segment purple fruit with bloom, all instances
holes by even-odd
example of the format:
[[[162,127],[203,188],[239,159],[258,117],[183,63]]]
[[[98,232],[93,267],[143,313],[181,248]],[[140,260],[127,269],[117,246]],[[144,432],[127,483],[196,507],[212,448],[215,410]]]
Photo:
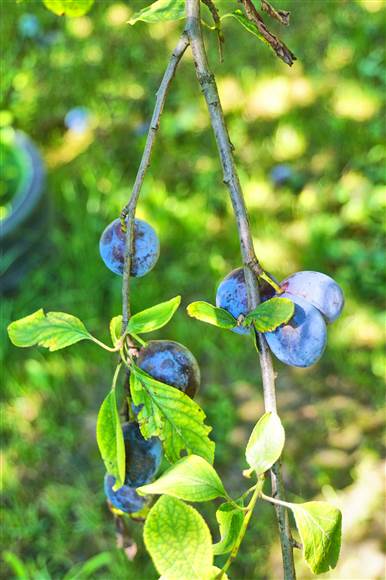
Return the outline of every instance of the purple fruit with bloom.
[[[141,433],[138,424],[134,422],[123,424],[123,434],[125,443],[126,461],[126,470],[125,485],[135,488],[139,487],[148,483],[155,477],[161,463],[163,455],[163,451],[161,441],[156,437],[152,437],[146,440]]]
[[[279,327],[274,332],[265,333],[265,337],[272,352],[279,360],[288,365],[298,367],[307,367],[317,362],[321,356],[326,346],[327,336],[326,324],[320,312],[311,304],[302,298],[288,293],[284,293],[279,297],[291,299],[295,306],[295,311],[293,316],[289,322]]]
[[[216,306],[226,310],[237,320],[240,315],[246,316],[248,313],[248,306],[247,291],[244,272],[244,268],[237,268],[229,273],[222,281],[218,287],[216,295]],[[274,296],[275,291],[267,282],[259,280],[261,300],[263,302]],[[242,327],[235,327],[231,331],[241,334],[249,334],[249,329]]]
[[[136,363],[144,371],[160,382],[170,385],[184,392],[193,399],[200,385],[200,372],[198,364],[192,353],[184,346],[177,342],[165,340],[155,340],[147,343],[145,347],[140,350]]]
[[[284,291],[293,296],[299,296],[317,308],[323,315],[329,323],[333,322],[339,317],[344,305],[344,296],[341,287],[330,277],[322,273],[313,271],[301,271],[293,274],[281,282],[280,286]]]
[[[159,256],[159,241],[156,233],[152,227],[146,222],[135,218],[134,227],[133,254],[131,258],[130,271],[130,275],[134,277],[141,277],[145,275],[153,268],[157,261]],[[125,241],[126,235],[122,230],[120,218],[118,218],[108,225],[102,234],[99,245],[100,254],[105,264],[110,270],[119,275],[123,275],[123,270],[125,250]]]
[[[114,508],[126,513],[135,513],[141,510],[145,506],[146,498],[138,495],[135,490],[127,485],[124,485],[116,491],[112,491],[116,480],[114,476],[106,474],[104,480],[104,491],[107,498]]]

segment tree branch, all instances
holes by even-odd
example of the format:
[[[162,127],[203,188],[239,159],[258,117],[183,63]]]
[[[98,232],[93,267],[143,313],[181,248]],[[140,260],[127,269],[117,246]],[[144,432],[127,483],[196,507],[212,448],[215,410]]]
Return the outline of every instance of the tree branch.
[[[285,26],[289,26],[290,16],[290,12],[274,8],[267,0],[261,0],[261,9],[274,19],[275,19]]]
[[[190,43],[198,80],[206,101],[218,149],[223,171],[224,181],[228,188],[236,219],[247,288],[249,309],[255,309],[260,301],[258,282],[254,272],[258,271],[259,264],[255,255],[244,198],[233,157],[232,149],[219,97],[215,79],[210,69],[203,40],[200,19],[200,0],[186,0],[187,20],[186,30]],[[265,406],[266,411],[276,411],[275,377],[269,349],[263,335],[258,334],[259,353],[263,385]],[[286,580],[291,580],[295,579],[291,533],[286,510],[281,506],[276,506],[283,560],[284,576]],[[272,493],[279,498],[283,498],[283,487],[281,482],[280,467],[278,463],[271,469]]]
[[[277,37],[269,31],[262,18],[251,0],[240,0],[245,10],[248,19],[255,24],[263,38],[265,39],[280,59],[281,59],[291,67],[296,58],[296,57],[288,47]],[[265,2],[266,9],[269,5],[271,9],[270,15],[272,16],[272,7]]]
[[[184,32],[180,38],[176,47],[173,52],[164,74],[159,88],[156,94],[156,101],[142,157],[129,202],[123,209],[121,213],[122,228],[126,230],[126,241],[123,273],[122,294],[122,334],[126,328],[130,315],[130,266],[133,241],[133,230],[135,213],[139,196],[146,173],[149,166],[152,150],[166,99],[167,93],[171,82],[174,77],[177,67],[189,43],[186,33]]]

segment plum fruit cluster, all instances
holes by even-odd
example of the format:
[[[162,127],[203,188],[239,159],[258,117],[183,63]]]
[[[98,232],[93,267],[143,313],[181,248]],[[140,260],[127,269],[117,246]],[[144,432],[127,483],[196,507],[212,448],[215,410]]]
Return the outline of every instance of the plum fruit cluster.
[[[130,266],[130,275],[134,277],[141,277],[147,274],[155,265],[158,259],[160,250],[159,240],[157,235],[153,228],[146,222],[136,218],[134,222],[133,249]],[[114,273],[122,276],[124,264],[126,234],[122,230],[122,226],[119,217],[109,224],[103,232],[101,236],[99,246],[100,254],[106,266]]]
[[[127,513],[134,513],[140,511],[144,506],[146,502],[146,498],[139,496],[136,492],[136,488],[146,484],[153,480],[157,473],[161,463],[163,455],[162,445],[160,441],[157,437],[152,437],[148,439],[144,439],[136,422],[130,422],[124,424],[122,428],[125,445],[126,461],[126,473],[124,485],[116,491],[112,490],[116,480],[112,475],[106,474],[104,482],[105,495],[114,508]]]
[[[162,443],[156,436],[144,440],[137,422],[132,421],[122,425],[126,458],[126,471],[124,485],[114,492],[113,488],[116,480],[111,474],[106,474],[104,481],[105,495],[112,506],[120,511],[131,514],[141,511],[147,500],[137,494],[136,489],[152,481],[158,472],[163,455]],[[183,392],[192,399],[200,386],[200,372],[198,364],[192,353],[180,343],[168,340],[153,340],[145,344],[139,351],[136,361],[137,366],[156,380],[171,386]],[[134,277],[142,277],[154,267],[159,257],[159,240],[153,228],[144,220],[134,219],[133,250],[130,263],[130,275]],[[126,235],[122,228],[120,219],[116,219],[106,227],[102,234],[99,246],[101,256],[106,266],[113,272],[119,275],[123,275],[125,255]],[[140,413],[142,405],[137,406],[132,403],[131,407],[135,416]]]
[[[278,327],[275,331],[264,333],[272,353],[281,361],[291,366],[300,367],[308,367],[318,361],[326,347],[327,335],[326,323],[332,323],[338,318],[344,305],[344,296],[341,288],[332,278],[320,272],[308,271],[302,271],[293,274],[281,282],[280,286],[283,292],[279,297],[291,299],[295,306],[294,314],[289,322]],[[247,292],[243,268],[239,268],[229,273],[220,284],[217,290],[216,305],[228,311],[236,319],[241,315],[246,316],[248,312]],[[260,283],[261,301],[265,301],[275,295],[275,291],[266,282]],[[244,334],[248,334],[250,329],[242,327],[235,327],[233,331]]]

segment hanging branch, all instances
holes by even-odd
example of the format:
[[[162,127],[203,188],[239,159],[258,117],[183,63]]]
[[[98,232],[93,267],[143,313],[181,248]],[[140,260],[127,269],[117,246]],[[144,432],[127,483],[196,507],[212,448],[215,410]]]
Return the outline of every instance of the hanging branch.
[[[275,19],[285,26],[289,26],[290,16],[290,12],[274,8],[267,0],[261,0],[261,9],[274,19]]]
[[[239,0],[243,5],[247,18],[256,25],[261,35],[271,47],[280,59],[290,66],[291,66],[296,59],[296,57],[292,52],[285,44],[285,43],[269,31],[252,0]],[[270,15],[275,17],[282,21],[283,16],[279,14],[279,12],[273,9],[273,7],[266,2],[263,3],[264,8]],[[289,16],[287,15],[287,21]]]
[[[202,35],[200,16],[200,0],[186,0],[187,18],[186,30],[191,47],[198,80],[207,104],[212,126],[216,141],[223,171],[224,182],[228,188],[236,219],[245,274],[248,297],[248,305],[250,310],[256,308],[260,301],[259,289],[256,275],[262,270],[255,255],[244,198],[233,157],[232,149],[225,121],[215,79],[209,67]],[[263,385],[265,407],[266,411],[276,412],[275,377],[270,353],[264,335],[258,334],[259,354]],[[285,580],[292,580],[296,577],[293,559],[293,548],[290,528],[286,511],[283,506],[275,505],[278,522],[283,561],[284,574]],[[276,462],[271,471],[272,495],[277,498],[283,500],[284,496],[280,470],[280,465]]]
[[[126,328],[130,315],[130,259],[133,242],[133,230],[135,213],[140,193],[146,172],[150,164],[150,160],[155,138],[159,128],[159,123],[163,110],[168,90],[179,63],[189,43],[186,33],[184,32],[180,38],[173,52],[156,95],[156,101],[142,157],[129,202],[123,209],[121,213],[122,228],[126,233],[126,240],[123,275],[122,292],[122,334]]]

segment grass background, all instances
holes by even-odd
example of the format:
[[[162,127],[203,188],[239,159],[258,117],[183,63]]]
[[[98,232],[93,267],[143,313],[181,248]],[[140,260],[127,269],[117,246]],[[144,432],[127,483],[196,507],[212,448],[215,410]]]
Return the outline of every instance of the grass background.
[[[3,49],[1,123],[28,132],[41,150],[48,168],[47,194],[54,210],[42,241],[41,259],[14,296],[2,298],[2,467],[3,493],[1,530],[5,555],[2,578],[154,578],[158,577],[141,543],[141,525],[131,525],[140,552],[133,563],[115,548],[114,525],[102,496],[104,470],[95,442],[95,416],[111,382],[114,359],[87,342],[52,355],[41,349],[17,350],[8,342],[6,324],[39,308],[63,311],[79,316],[94,334],[107,340],[109,320],[120,311],[121,279],[105,269],[98,252],[99,235],[127,201],[142,151],[155,91],[183,23],[128,26],[126,20],[146,2],[97,1],[88,16],[76,19],[58,18],[37,1],[2,2],[1,40]],[[330,329],[328,347],[320,364],[305,370],[287,368],[276,361],[278,404],[287,435],[284,471],[289,500],[325,498],[343,509],[344,527],[342,556],[338,568],[325,577],[369,580],[382,578],[385,570],[382,548],[382,457],[384,341],[383,297],[384,255],[382,251],[385,190],[384,110],[384,3],[378,0],[304,1],[276,2],[292,11],[292,27],[279,31],[299,59],[291,70],[275,58],[271,51],[230,19],[224,21],[224,65],[218,62],[215,34],[206,33],[208,51],[218,82],[250,215],[256,252],[263,265],[279,279],[297,270],[310,269],[330,273],[342,286],[346,296],[346,311]],[[133,281],[133,312],[181,293],[184,304],[170,324],[156,336],[180,341],[194,352],[202,369],[202,387],[198,399],[208,416],[217,445],[216,465],[231,493],[242,492],[243,449],[254,424],[263,411],[261,384],[255,353],[248,339],[189,320],[184,307],[195,299],[214,300],[216,286],[227,272],[240,264],[236,230],[203,100],[196,82],[190,54],[186,54],[169,96],[151,166],[143,188],[137,216],[147,219],[159,233],[162,254],[156,267],[146,278]],[[280,554],[273,511],[269,505],[260,505],[229,577],[248,580],[280,577]],[[86,106],[91,112],[91,125],[81,136],[65,129],[64,116],[75,106]],[[291,168],[294,177],[282,187],[275,187],[269,173],[283,162]],[[37,16],[40,32],[35,38],[23,37],[21,19],[26,13]],[[202,506],[217,540],[214,507]],[[310,578],[310,572],[299,562],[299,578]],[[94,557],[102,566],[93,573]]]

